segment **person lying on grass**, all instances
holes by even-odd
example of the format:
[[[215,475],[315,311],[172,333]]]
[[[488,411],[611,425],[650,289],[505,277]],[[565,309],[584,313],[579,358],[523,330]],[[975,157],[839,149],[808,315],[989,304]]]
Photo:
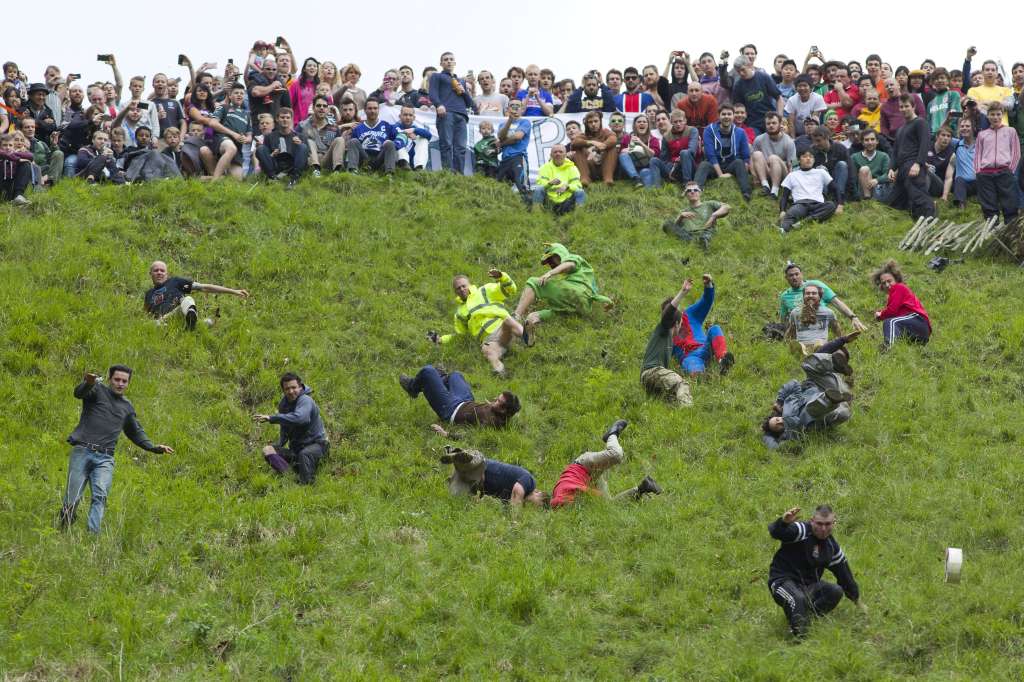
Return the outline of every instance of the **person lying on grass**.
[[[441,463],[453,465],[453,471],[448,480],[448,490],[453,495],[491,496],[508,503],[514,507],[522,506],[524,502],[538,506],[546,506],[550,498],[548,494],[537,487],[536,481],[531,472],[522,467],[486,458],[477,450],[467,450],[451,445],[445,447],[445,452],[440,458]]]
[[[770,449],[777,449],[784,441],[800,439],[807,430],[826,429],[848,421],[851,415],[850,403],[853,395],[845,378],[852,375],[846,343],[856,338],[860,332],[855,332],[822,345],[817,352],[807,357],[801,364],[807,378],[802,383],[791,379],[780,389],[768,417],[762,422],[763,442]]]
[[[621,419],[614,422],[601,438],[606,443],[603,451],[583,453],[563,470],[552,492],[550,503],[551,508],[558,508],[572,504],[581,493],[610,497],[605,474],[609,469],[621,463],[624,458],[623,450],[618,441],[618,437],[629,423]],[[636,486],[614,496],[614,500],[640,500],[645,494],[659,494],[663,491],[650,476],[645,476]]]
[[[570,253],[566,247],[558,243],[546,245],[541,261],[550,270],[539,277],[530,277],[515,309],[514,318],[521,323],[525,322],[526,338],[535,342],[534,330],[536,326],[556,313],[588,312],[594,302],[602,303],[605,311],[609,311],[614,305],[611,299],[599,293],[596,277],[593,269],[583,257]],[[534,303],[543,304],[547,307],[526,314]]]
[[[169,276],[166,263],[158,260],[151,264],[149,272],[153,285],[144,295],[144,307],[147,313],[157,318],[158,324],[179,313],[183,316],[188,330],[194,330],[198,317],[197,307],[190,293],[201,292],[217,294],[230,294],[246,300],[250,293],[244,289],[234,289],[212,284],[204,284],[188,278]],[[204,322],[209,326],[213,326],[213,318],[207,318]]]
[[[454,334],[439,335],[433,331],[427,332],[427,338],[434,343],[444,345],[461,336],[469,334],[481,344],[481,351],[497,375],[504,376],[505,368],[502,359],[507,352],[513,338],[520,338],[528,345],[529,339],[521,324],[510,315],[503,302],[517,293],[517,286],[510,276],[496,268],[488,271],[490,277],[497,281],[478,287],[474,286],[466,275],[456,275],[451,282],[457,298],[458,305],[454,314]]]
[[[403,374],[399,374],[399,384],[413,400],[422,393],[442,423],[453,425],[466,424],[501,428],[522,408],[518,397],[510,391],[504,391],[490,402],[476,402],[469,384],[460,371],[448,373],[431,365],[426,365],[413,377]],[[431,427],[442,436],[449,436],[447,430],[438,423]]]

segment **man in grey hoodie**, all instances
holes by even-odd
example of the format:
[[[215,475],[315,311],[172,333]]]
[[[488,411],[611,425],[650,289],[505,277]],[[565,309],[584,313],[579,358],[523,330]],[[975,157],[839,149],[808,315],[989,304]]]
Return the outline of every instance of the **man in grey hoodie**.
[[[297,469],[300,484],[312,484],[320,461],[329,451],[327,436],[318,407],[311,396],[312,389],[304,385],[301,378],[297,374],[289,372],[281,376],[280,383],[283,394],[277,413],[272,415],[260,414],[253,415],[253,420],[258,423],[280,424],[280,435],[276,442],[263,448],[263,454],[268,463],[279,473],[283,473],[293,466]]]

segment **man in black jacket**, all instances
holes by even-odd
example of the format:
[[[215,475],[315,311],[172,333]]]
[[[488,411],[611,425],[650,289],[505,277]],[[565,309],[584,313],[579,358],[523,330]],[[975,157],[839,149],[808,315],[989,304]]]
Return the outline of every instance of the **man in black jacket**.
[[[772,559],[769,576],[769,587],[773,598],[784,610],[794,636],[804,637],[811,615],[826,615],[838,605],[844,593],[864,613],[867,609],[860,600],[859,588],[853,576],[847,559],[838,542],[831,535],[835,520],[834,512],[829,505],[819,505],[810,521],[798,521],[800,508],[796,507],[787,511],[769,526],[770,536],[782,543]],[[838,585],[820,579],[826,567],[836,577]]]
[[[293,128],[293,111],[285,106],[279,110],[276,117],[277,128],[265,136],[263,143],[256,151],[256,155],[259,160],[261,168],[268,178],[289,177],[288,189],[293,188],[308,164],[309,156],[309,146],[303,142],[303,138]]]
[[[928,152],[931,148],[930,131],[927,122],[916,114],[913,97],[909,95],[901,95],[899,106],[906,123],[897,130],[893,164],[889,172],[889,177],[893,188],[887,201],[889,206],[900,209],[909,209],[913,218],[936,216],[934,201],[928,192],[928,179],[927,168]]]
[[[104,385],[98,375],[86,372],[82,382],[74,389],[74,396],[83,402],[79,424],[67,440],[72,446],[69,462],[67,487],[60,516],[61,527],[65,528],[73,523],[77,506],[88,482],[91,489],[91,500],[87,529],[95,534],[99,532],[112,479],[114,466],[114,452],[119,435],[123,431],[139,448],[156,453],[174,453],[173,449],[166,445],[153,445],[137,419],[133,406],[124,396],[132,373],[131,369],[123,365],[112,365],[108,371],[109,386]]]

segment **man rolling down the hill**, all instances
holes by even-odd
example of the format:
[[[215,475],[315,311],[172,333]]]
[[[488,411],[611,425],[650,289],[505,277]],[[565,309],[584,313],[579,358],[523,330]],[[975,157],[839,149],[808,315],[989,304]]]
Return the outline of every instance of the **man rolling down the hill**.
[[[711,274],[704,274],[702,278],[704,287],[703,294],[699,300],[685,309],[681,315],[679,325],[673,337],[673,354],[683,368],[690,376],[704,373],[709,355],[713,355],[718,364],[720,373],[724,375],[735,362],[733,354],[727,351],[724,333],[718,325],[713,325],[705,332],[703,324],[714,303],[715,289]]]
[[[692,406],[692,399],[689,386],[685,378],[671,369],[674,333],[679,330],[682,319],[678,306],[693,284],[691,279],[687,278],[683,283],[681,288],[674,297],[663,302],[661,308],[661,317],[657,326],[650,336],[644,352],[641,373],[641,383],[649,394],[665,396],[677,406]]]
[[[763,331],[765,335],[776,340],[783,340],[788,323],[788,319],[791,311],[802,304],[803,298],[803,289],[806,284],[815,284],[821,291],[820,307],[832,306],[837,311],[847,317],[856,331],[866,331],[866,327],[857,316],[835,293],[827,284],[818,279],[805,280],[800,266],[788,260],[783,271],[789,287],[779,293],[779,322],[766,324]]]
[[[556,508],[571,505],[579,494],[584,493],[610,497],[605,476],[607,470],[623,461],[624,453],[618,441],[618,437],[628,424],[626,420],[619,419],[601,436],[606,445],[603,451],[583,453],[563,470],[553,490],[549,506]],[[645,476],[637,486],[614,496],[614,500],[639,500],[646,494],[661,494],[661,488],[651,477]]]
[[[190,294],[198,291],[216,294],[230,294],[245,299],[250,295],[246,289],[234,289],[212,284],[203,284],[184,277],[169,277],[167,266],[164,262],[157,260],[150,265],[149,273],[154,286],[145,293],[144,304],[146,312],[157,318],[158,324],[179,313],[184,316],[187,330],[194,330],[198,317],[195,301]],[[206,324],[212,326],[213,320],[207,317]]]
[[[451,425],[474,425],[502,428],[520,409],[521,405],[517,396],[509,391],[504,391],[491,402],[475,402],[471,388],[461,372],[446,373],[431,365],[426,365],[413,377],[403,374],[399,374],[399,383],[411,398],[416,398],[422,393],[440,420]],[[435,423],[432,428],[443,436],[449,435],[443,426]]]
[[[481,343],[481,351],[497,375],[504,376],[505,367],[502,361],[514,337],[523,339],[524,343],[528,343],[529,337],[520,323],[513,318],[502,303],[517,293],[517,286],[510,276],[496,269],[491,269],[488,274],[497,281],[479,287],[473,286],[467,276],[461,274],[454,277],[452,284],[459,304],[454,314],[454,334],[439,335],[433,331],[428,331],[427,338],[436,344],[447,344],[457,337],[468,333]]]
[[[810,521],[798,521],[800,508],[796,507],[788,510],[768,527],[770,536],[782,543],[772,559],[769,576],[769,587],[773,598],[784,610],[792,632],[797,637],[805,637],[810,617],[826,615],[839,604],[844,594],[857,605],[861,612],[866,613],[866,607],[860,600],[859,588],[853,576],[847,558],[832,534],[835,518],[832,508],[827,505],[819,505]],[[821,580],[825,568],[836,577],[838,584]]]
[[[595,301],[601,303],[608,312],[614,305],[611,299],[599,294],[595,273],[589,263],[580,256],[569,252],[561,243],[547,244],[540,263],[549,267],[549,271],[538,277],[529,277],[513,316],[522,323],[527,312],[536,301],[545,304],[546,308],[530,312],[524,320],[528,339],[534,340],[533,330],[535,326],[556,313],[588,312]]]
[[[816,352],[806,357],[801,365],[807,377],[806,381],[789,380],[780,390],[768,416],[762,423],[763,441],[769,449],[778,448],[784,441],[799,439],[806,430],[816,430],[831,427],[848,421],[851,415],[850,402],[854,397],[843,375],[852,376],[846,343],[854,339],[859,332],[835,339],[820,346]]]
[[[449,492],[453,495],[482,495],[493,496],[516,507],[520,506],[525,502],[538,506],[545,506],[550,498],[545,492],[537,488],[533,475],[526,468],[486,458],[478,450],[466,450],[453,446],[445,446],[445,454],[439,458],[442,463],[453,465],[453,472],[448,481]]]

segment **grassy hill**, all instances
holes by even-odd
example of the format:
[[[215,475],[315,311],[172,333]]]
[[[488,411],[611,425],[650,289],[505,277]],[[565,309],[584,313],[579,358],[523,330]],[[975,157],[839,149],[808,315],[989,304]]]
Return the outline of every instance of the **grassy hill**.
[[[734,204],[707,254],[661,234],[660,223],[683,202],[675,191],[594,190],[585,209],[565,219],[523,211],[511,191],[485,180],[421,174],[396,179],[332,176],[285,193],[278,185],[171,183],[118,189],[65,183],[23,212],[0,206],[0,380],[7,404],[0,417],[0,676],[4,679],[627,679],[745,680],[1020,679],[1024,671],[1020,417],[1023,272],[1004,260],[975,259],[937,274],[895,248],[910,218],[879,206],[856,206],[838,219],[781,237],[773,226],[778,212],[766,198],[745,206],[732,186],[712,185],[707,195]],[[880,354],[878,325],[853,347],[857,397],[852,422],[779,453],[763,449],[757,428],[779,386],[801,372],[789,349],[760,339],[760,326],[774,315],[787,257],[830,284],[867,321],[884,300],[866,278],[877,263],[897,256],[936,325],[932,344]],[[500,504],[448,498],[426,401],[409,401],[395,377],[434,360],[465,372],[481,398],[511,387],[525,405],[508,432],[470,431],[468,442],[489,456],[528,466],[548,490],[567,461],[600,445],[599,434],[617,416],[631,420],[622,442],[628,459],[610,477],[615,492],[650,472],[667,492],[638,506],[589,500],[568,511],[525,510],[516,520]],[[451,275],[463,271],[478,283],[491,265],[507,270],[520,284],[536,273],[543,242],[561,241],[595,265],[602,289],[619,303],[613,314],[546,323],[536,347],[514,349],[508,381],[496,380],[471,342],[437,349],[424,340],[425,330],[451,327]],[[136,369],[129,393],[150,436],[177,449],[173,456],[145,454],[122,439],[103,533],[94,539],[80,523],[67,535],[54,528],[78,406],[70,393],[84,370],[101,370],[122,361]],[[789,506],[835,506],[841,540],[870,611],[865,618],[847,601],[795,646],[765,585],[774,546],[765,526]],[[719,296],[710,321],[723,325],[738,362],[731,375],[697,383],[694,408],[681,411],[645,397],[639,383],[639,359],[663,298],[705,271],[715,275]],[[258,449],[277,434],[248,418],[277,404],[279,374],[297,370],[315,391],[333,442],[315,487],[272,475]],[[157,258],[200,281],[247,287],[250,301],[199,295],[201,313],[221,309],[218,326],[189,334],[178,325],[160,328],[141,314],[149,262]],[[947,545],[965,549],[964,583],[943,585],[941,558]]]

